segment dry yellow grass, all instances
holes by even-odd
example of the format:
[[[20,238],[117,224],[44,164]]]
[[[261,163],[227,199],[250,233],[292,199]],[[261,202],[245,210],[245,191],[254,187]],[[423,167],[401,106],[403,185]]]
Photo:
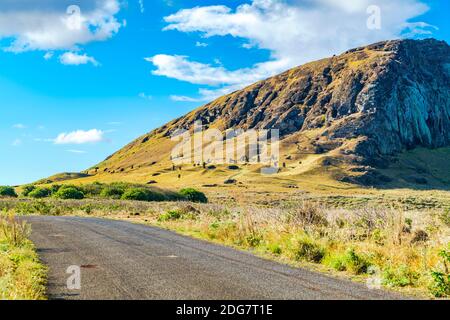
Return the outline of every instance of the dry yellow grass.
[[[15,214],[39,213],[65,215],[93,216],[154,225],[176,231],[186,235],[250,251],[261,256],[297,266],[302,266],[339,276],[344,276],[359,281],[373,281],[378,285],[423,297],[432,297],[436,283],[432,275],[433,271],[446,273],[445,262],[439,254],[442,250],[449,250],[450,230],[449,210],[436,208],[423,210],[390,208],[389,205],[369,206],[365,205],[352,209],[338,209],[306,199],[290,202],[283,202],[271,207],[266,207],[246,204],[246,200],[238,195],[232,205],[177,203],[155,203],[102,200],[67,201],[53,200],[26,202],[18,200],[0,201],[0,206]]]
[[[11,216],[0,216],[0,300],[41,300],[46,298],[46,269],[40,262],[33,245],[27,238],[30,230],[28,225],[19,222]]]

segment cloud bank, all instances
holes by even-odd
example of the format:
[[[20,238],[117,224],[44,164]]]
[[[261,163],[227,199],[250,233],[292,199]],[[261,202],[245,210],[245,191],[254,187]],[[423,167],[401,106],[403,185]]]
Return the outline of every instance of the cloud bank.
[[[106,40],[114,36],[123,25],[116,17],[120,9],[119,0],[41,0],[37,5],[37,1],[21,0],[1,0],[0,5],[0,39],[7,42],[4,50],[16,53],[38,50],[43,51],[52,51],[56,50],[69,51],[79,50],[81,46],[93,42]],[[47,54],[46,58],[51,57]]]
[[[256,48],[270,51],[270,59],[244,69],[232,70],[194,61],[183,55],[170,55],[160,54],[146,59],[156,67],[153,74],[196,84],[219,87],[216,96],[226,91],[231,91],[303,63],[340,53],[350,48],[384,40],[408,36],[430,34],[431,26],[423,22],[410,23],[410,19],[418,17],[429,9],[421,0],[351,0],[347,1],[335,0],[299,0],[295,1],[279,0],[253,0],[251,4],[242,4],[234,10],[224,5],[204,6],[181,10],[164,18],[168,24],[163,30],[187,33],[197,33],[204,38],[230,36],[242,40],[244,48]],[[366,27],[369,16],[368,8],[375,5],[380,9],[381,28],[375,29]],[[213,96],[211,89],[204,89],[196,100],[205,100]]]

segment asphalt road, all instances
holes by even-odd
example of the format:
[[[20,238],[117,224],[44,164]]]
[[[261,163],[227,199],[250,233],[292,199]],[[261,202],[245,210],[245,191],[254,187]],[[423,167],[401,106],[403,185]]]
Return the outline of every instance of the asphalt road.
[[[32,224],[32,240],[36,245],[42,261],[49,266],[49,299],[195,299],[242,299],[251,300],[280,299],[339,299],[397,299],[402,297],[387,292],[369,289],[364,285],[336,279],[317,273],[302,269],[293,268],[225,247],[196,240],[157,228],[117,221],[71,217],[30,217],[26,219]],[[81,290],[71,290],[67,289],[67,279],[72,275],[65,272],[71,266],[79,266],[81,271]]]

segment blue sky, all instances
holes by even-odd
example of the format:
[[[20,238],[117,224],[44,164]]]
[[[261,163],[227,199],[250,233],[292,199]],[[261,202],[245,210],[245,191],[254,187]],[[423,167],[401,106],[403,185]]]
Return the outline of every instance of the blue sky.
[[[402,37],[422,38],[433,37],[450,42],[450,30],[447,16],[450,8],[448,1],[397,0],[394,4],[387,0],[353,0],[344,2],[335,0],[226,0],[185,1],[181,0],[94,0],[44,0],[37,6],[25,0],[2,0],[0,6],[0,185],[26,183],[60,172],[83,170],[101,161],[107,156],[137,137],[207,102],[215,97],[305,62],[341,52],[349,48],[381,40]],[[367,12],[368,6],[374,4],[380,8],[381,28],[369,29],[366,23],[373,11]]]

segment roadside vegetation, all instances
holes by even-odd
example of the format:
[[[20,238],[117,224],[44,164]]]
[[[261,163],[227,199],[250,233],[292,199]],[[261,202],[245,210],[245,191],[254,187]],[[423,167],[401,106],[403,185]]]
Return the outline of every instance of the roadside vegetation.
[[[94,216],[155,225],[187,235],[253,252],[259,255],[296,266],[304,266],[366,282],[372,286],[390,288],[406,293],[424,295],[437,298],[450,298],[450,244],[450,211],[446,209],[413,210],[396,208],[363,206],[351,209],[338,209],[307,200],[302,201],[281,203],[275,207],[240,205],[239,199],[232,205],[204,204],[203,197],[192,189],[181,193],[184,201],[161,202],[152,198],[154,202],[148,202],[146,191],[134,188],[121,194],[120,188],[109,185],[100,191],[99,196],[94,199],[69,200],[53,197],[45,199],[32,199],[10,198],[0,200],[0,210],[17,215],[33,214]],[[186,194],[193,197],[195,203],[187,201]]]
[[[53,185],[49,186],[35,185],[27,185],[22,187],[19,194],[13,187],[5,186],[0,186],[0,198],[29,198],[38,199],[53,198],[65,200],[81,200],[86,198],[95,199],[115,199],[152,202],[173,201],[188,201],[202,203],[207,203],[208,200],[204,193],[191,188],[183,189],[177,192],[161,189],[145,185],[126,183],[118,183],[106,184],[98,182],[79,186],[73,185]]]
[[[47,270],[40,262],[34,247],[28,239],[30,232],[30,226],[23,222],[18,221],[11,214],[7,214],[4,210],[0,215],[0,300],[42,300],[46,298],[46,278]]]

